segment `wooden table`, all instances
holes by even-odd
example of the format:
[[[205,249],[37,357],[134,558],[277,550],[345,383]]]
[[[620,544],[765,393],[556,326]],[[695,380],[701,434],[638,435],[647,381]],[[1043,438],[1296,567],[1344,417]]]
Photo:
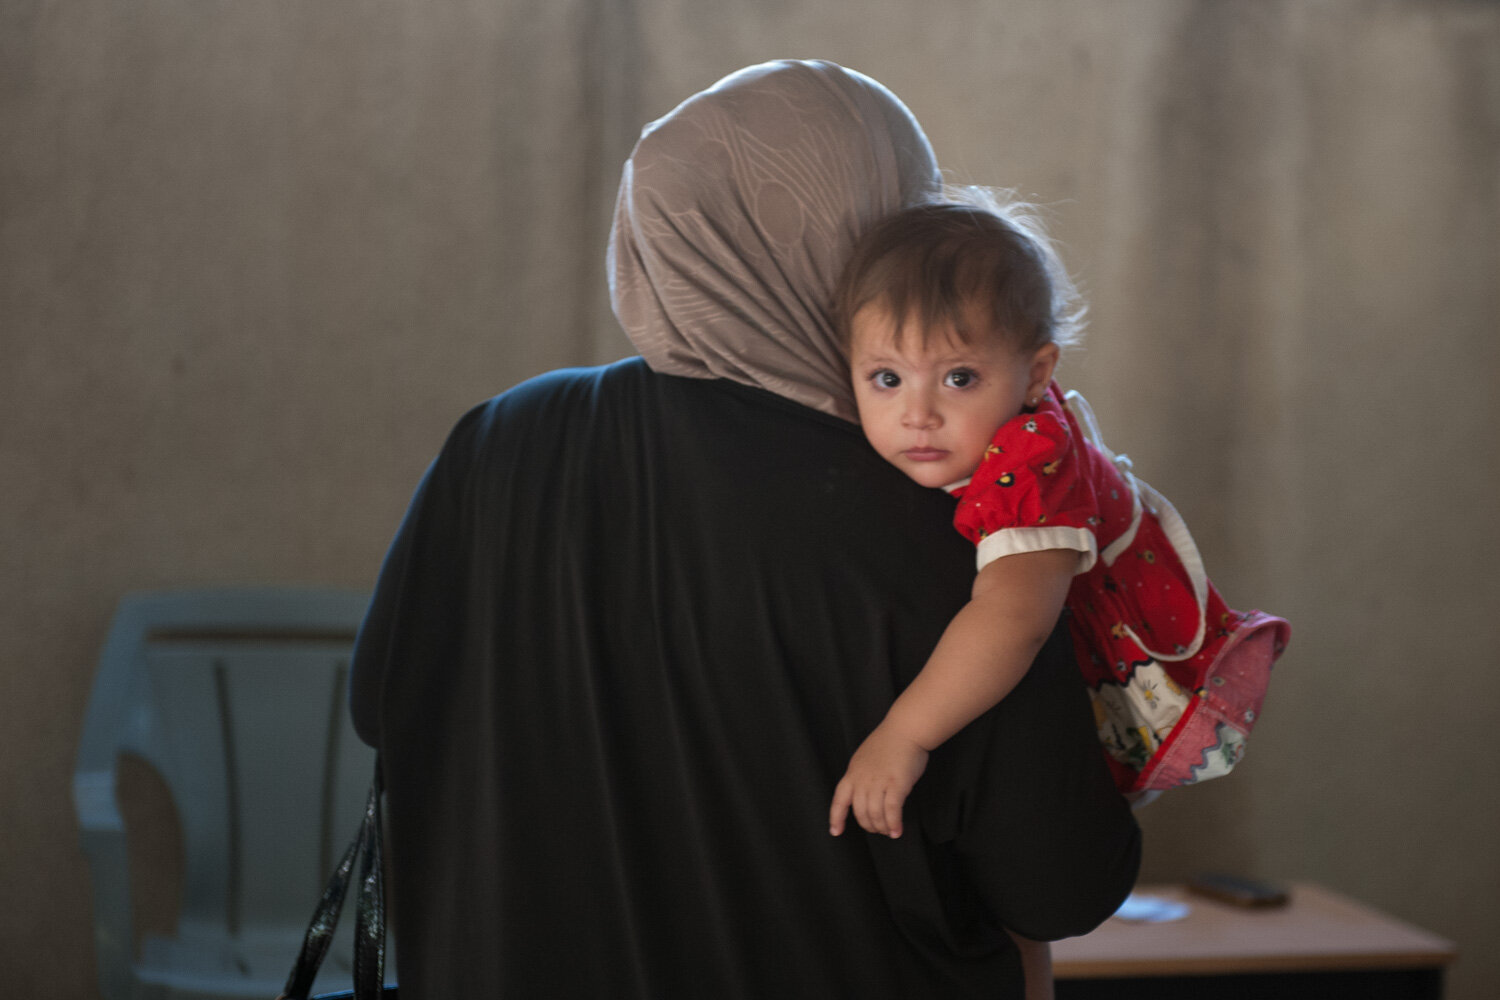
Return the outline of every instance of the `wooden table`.
[[[1191,912],[1181,920],[1158,923],[1129,922],[1114,916],[1088,936],[1053,943],[1053,957],[1058,1000],[1108,997],[1112,1000],[1194,998],[1343,998],[1441,998],[1443,968],[1457,955],[1453,943],[1314,884],[1295,884],[1286,906],[1260,909],[1236,907],[1189,893],[1180,886],[1141,886],[1137,893],[1188,904]]]

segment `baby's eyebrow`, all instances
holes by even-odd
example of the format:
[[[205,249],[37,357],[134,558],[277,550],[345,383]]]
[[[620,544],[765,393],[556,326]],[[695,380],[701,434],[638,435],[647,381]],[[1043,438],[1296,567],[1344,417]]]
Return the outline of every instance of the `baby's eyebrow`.
[[[882,353],[850,358],[854,366],[865,367],[876,365],[907,365],[928,366],[937,368],[963,366],[975,368],[982,368],[986,366],[986,358],[979,354],[956,353],[938,356],[930,359],[913,359]]]

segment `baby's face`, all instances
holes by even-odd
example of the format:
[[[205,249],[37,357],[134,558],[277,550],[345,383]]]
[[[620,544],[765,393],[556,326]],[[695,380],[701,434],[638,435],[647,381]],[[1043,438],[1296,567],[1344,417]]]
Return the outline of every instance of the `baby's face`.
[[[873,304],[856,313],[851,323],[851,367],[858,412],[866,437],[879,454],[921,485],[937,488],[953,485],[973,474],[998,426],[1018,414],[1029,399],[1045,392],[1058,355],[1053,344],[1032,352],[1018,352],[1001,336],[986,337],[965,345],[951,329],[935,331],[925,338],[912,321],[905,324],[899,348],[896,343],[894,317]]]

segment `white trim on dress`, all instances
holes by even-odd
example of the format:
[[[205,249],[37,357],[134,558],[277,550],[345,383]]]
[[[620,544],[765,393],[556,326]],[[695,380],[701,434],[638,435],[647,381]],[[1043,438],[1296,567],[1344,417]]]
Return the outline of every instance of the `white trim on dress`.
[[[1064,526],[1021,526],[1003,529],[982,537],[976,548],[976,569],[981,570],[991,562],[1004,556],[1053,549],[1071,549],[1079,552],[1079,564],[1074,575],[1085,573],[1092,568],[1097,558],[1097,540],[1089,528]]]

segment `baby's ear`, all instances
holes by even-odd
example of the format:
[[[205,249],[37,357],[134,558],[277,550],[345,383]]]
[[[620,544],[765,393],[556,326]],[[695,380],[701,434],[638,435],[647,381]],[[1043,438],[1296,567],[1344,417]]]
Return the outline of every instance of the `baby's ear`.
[[[1031,363],[1027,395],[1028,399],[1044,395],[1051,381],[1060,356],[1060,351],[1056,343],[1048,343],[1037,349],[1033,356]]]

